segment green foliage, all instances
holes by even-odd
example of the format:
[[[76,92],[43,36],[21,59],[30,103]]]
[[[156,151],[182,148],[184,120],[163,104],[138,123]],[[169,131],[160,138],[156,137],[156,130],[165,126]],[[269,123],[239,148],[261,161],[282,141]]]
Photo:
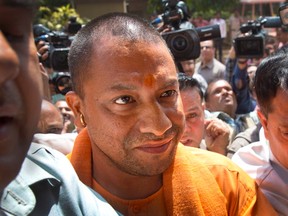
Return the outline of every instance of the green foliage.
[[[42,24],[51,30],[58,31],[63,31],[68,22],[70,17],[76,17],[78,22],[81,24],[86,24],[88,21],[88,19],[84,19],[80,17],[78,13],[74,10],[76,9],[70,7],[70,3],[66,5],[62,6],[51,9],[50,7],[44,6],[40,6],[36,17],[35,23],[40,24]]]

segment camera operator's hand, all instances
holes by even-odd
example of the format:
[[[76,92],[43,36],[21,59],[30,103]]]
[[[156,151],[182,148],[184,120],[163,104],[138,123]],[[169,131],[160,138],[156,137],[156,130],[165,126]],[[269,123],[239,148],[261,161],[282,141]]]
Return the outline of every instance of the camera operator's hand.
[[[160,34],[171,31],[172,29],[172,27],[168,25],[161,25],[161,26],[157,28],[157,30]]]
[[[41,57],[41,62],[46,60],[48,58],[49,54],[49,45],[43,41],[39,41],[36,46],[37,48],[37,50]]]
[[[228,58],[233,59],[237,58],[236,57],[235,49],[234,46],[231,46],[231,47],[228,53]]]

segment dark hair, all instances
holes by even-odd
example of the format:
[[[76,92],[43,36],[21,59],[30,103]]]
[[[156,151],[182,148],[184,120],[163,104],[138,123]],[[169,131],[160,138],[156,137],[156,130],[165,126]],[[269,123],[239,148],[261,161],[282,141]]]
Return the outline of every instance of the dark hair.
[[[273,55],[269,56],[262,60],[257,69],[254,80],[254,86],[257,98],[257,101],[261,111],[268,118],[268,113],[272,111],[273,107],[271,107],[271,100],[275,97],[278,90],[281,89],[288,91],[288,64],[287,51],[283,49],[284,50],[279,50]]]
[[[166,44],[159,32],[158,32],[145,20],[132,14],[120,13],[109,13],[92,20],[78,32],[72,43],[69,53],[69,67],[71,74],[72,83],[73,89],[80,97],[84,97],[82,86],[84,81],[88,76],[86,73],[91,66],[89,64],[92,58],[97,58],[97,56],[93,55],[93,52],[97,52],[97,48],[103,44],[103,39],[115,37],[112,39],[119,42],[124,41],[134,42],[143,41],[150,43],[161,43]],[[116,42],[114,46],[118,46]],[[117,56],[111,56],[112,58]],[[97,65],[93,66],[97,68]],[[170,52],[168,48],[166,49]]]
[[[191,89],[195,88],[199,94],[201,99],[202,102],[204,98],[204,95],[202,91],[200,83],[195,78],[191,77],[188,76],[183,73],[178,73],[178,79],[179,87],[180,91],[185,91],[183,90]]]

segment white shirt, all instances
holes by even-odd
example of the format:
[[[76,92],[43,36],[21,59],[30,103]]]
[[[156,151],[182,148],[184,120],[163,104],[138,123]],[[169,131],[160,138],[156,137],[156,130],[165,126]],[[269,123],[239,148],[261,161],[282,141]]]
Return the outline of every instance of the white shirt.
[[[213,25],[218,24],[220,29],[221,37],[222,38],[226,38],[227,34],[226,22],[225,20],[221,18],[219,19],[214,18],[210,20],[210,24]]]
[[[277,212],[281,215],[288,215],[288,169],[282,166],[272,153],[270,149],[269,143],[266,139],[264,135],[263,128],[261,128],[260,133],[260,141],[251,144],[241,148],[236,152],[232,158],[232,161],[236,163],[254,179],[255,179],[260,188]]]

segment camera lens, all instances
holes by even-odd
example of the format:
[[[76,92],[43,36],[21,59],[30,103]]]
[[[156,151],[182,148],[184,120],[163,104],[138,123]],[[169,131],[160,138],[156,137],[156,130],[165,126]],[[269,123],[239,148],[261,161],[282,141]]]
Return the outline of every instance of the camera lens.
[[[65,95],[67,92],[72,90],[72,84],[71,77],[69,72],[54,72],[52,79],[51,77],[51,82],[54,86],[56,93],[61,93],[59,94]]]
[[[174,37],[172,41],[171,41],[173,45],[172,47],[176,50],[180,52],[185,50],[186,48],[187,50],[187,44],[188,46],[187,39],[181,35],[177,35],[175,38]]]
[[[59,77],[56,84],[59,92],[64,95],[69,91],[71,91],[72,87],[72,85],[71,78],[68,76],[62,76],[60,77]]]

